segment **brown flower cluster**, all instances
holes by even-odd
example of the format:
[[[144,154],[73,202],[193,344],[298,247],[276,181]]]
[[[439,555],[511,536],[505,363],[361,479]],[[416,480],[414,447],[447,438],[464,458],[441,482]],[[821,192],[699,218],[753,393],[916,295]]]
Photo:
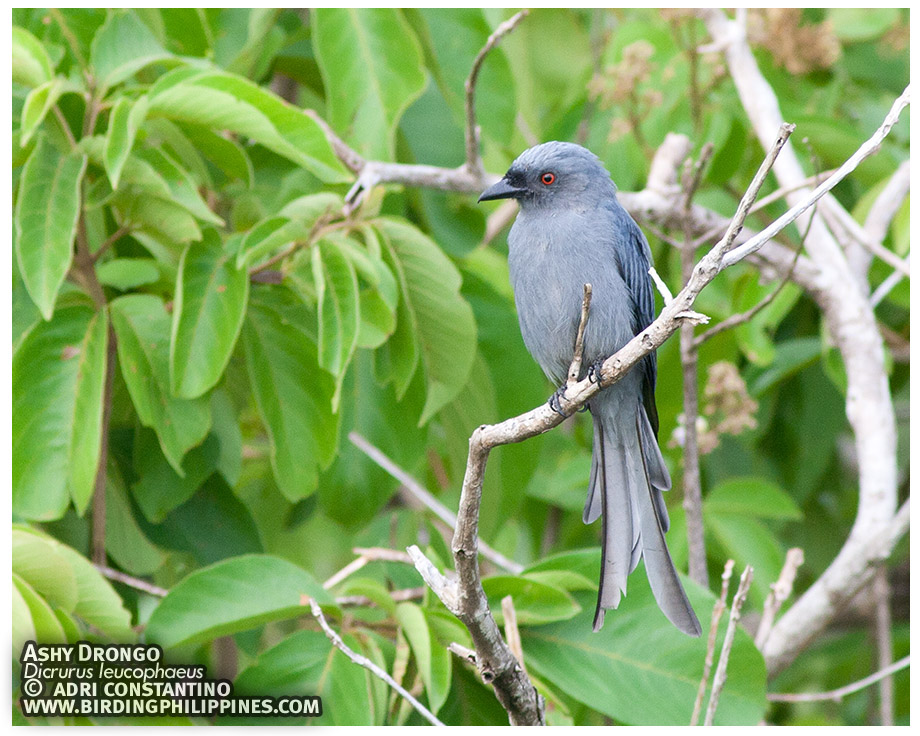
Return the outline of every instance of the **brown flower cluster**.
[[[700,454],[707,454],[718,448],[721,434],[738,435],[757,426],[755,416],[758,406],[757,402],[749,396],[746,385],[735,364],[725,361],[720,361],[710,366],[703,394],[702,416],[697,417],[696,428],[698,449]],[[684,446],[686,431],[686,419],[683,414],[678,417],[678,425],[671,438],[669,446]]]
[[[775,62],[793,74],[804,74],[832,66],[840,56],[841,48],[839,40],[834,33],[831,22],[827,20],[814,24],[803,24],[801,8],[768,8],[750,10],[748,14],[748,34],[751,42],[764,48],[772,55]]]

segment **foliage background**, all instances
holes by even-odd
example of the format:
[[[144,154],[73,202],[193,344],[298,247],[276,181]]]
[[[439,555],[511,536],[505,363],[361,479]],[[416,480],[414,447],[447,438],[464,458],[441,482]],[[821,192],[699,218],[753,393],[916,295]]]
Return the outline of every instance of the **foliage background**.
[[[504,233],[483,245],[488,209],[467,194],[392,186],[379,190],[347,220],[338,213],[352,181],[316,123],[296,108],[311,108],[366,158],[454,167],[464,162],[463,84],[476,53],[508,10],[28,10],[13,11],[13,650],[23,641],[143,640],[160,643],[175,660],[200,661],[251,693],[317,693],[325,698],[324,723],[419,723],[420,717],[335,650],[299,606],[302,592],[318,597],[350,645],[394,673],[448,723],[505,723],[494,696],[444,646],[469,637],[431,595],[396,604],[388,592],[420,585],[412,566],[375,561],[327,592],[320,584],[354,558],[353,548],[422,546],[444,566],[451,556],[437,523],[403,503],[396,483],[347,439],[356,430],[455,508],[472,428],[532,409],[552,392],[523,347],[508,282]],[[581,140],[604,160],[621,190],[642,188],[655,147],[673,130],[716,148],[696,201],[729,216],[762,156],[719,59],[691,51],[707,40],[701,24],[684,14],[642,10],[536,10],[487,58],[476,94],[486,170],[500,173],[522,149],[540,140]],[[699,356],[708,449],[701,463],[710,575],[716,581],[728,556],[756,568],[748,610],[759,610],[790,546],[805,549],[799,590],[824,569],[846,537],[857,501],[839,355],[826,338],[817,307],[792,284],[754,320],[707,343]],[[485,580],[491,601],[512,593],[522,628],[526,663],[547,700],[552,723],[687,723],[706,643],[685,641],[657,612],[641,572],[630,578],[630,595],[599,636],[590,635],[599,533],[580,520],[590,455],[590,427],[581,417],[555,432],[492,454],[479,529],[484,540],[528,570]],[[837,166],[870,135],[908,81],[908,10],[856,9],[752,12],[750,29],[760,63],[816,172]],[[872,689],[835,703],[766,706],[764,691],[828,690],[873,672],[871,621],[854,609],[768,685],[760,656],[746,635],[737,643],[719,717],[724,723],[868,723],[877,709]],[[674,478],[669,543],[679,569],[687,564],[680,490],[681,367],[676,339],[660,349],[658,401],[663,449]],[[904,124],[835,193],[859,220],[910,149]],[[714,322],[750,307],[773,288],[744,265],[721,274],[696,303]],[[893,348],[889,377],[900,423],[899,469],[908,487],[908,365]],[[876,309],[895,347],[909,340],[909,286],[903,280]],[[658,271],[675,292],[680,284],[679,253],[648,230]],[[165,598],[105,580],[88,558],[171,591]],[[909,199],[895,220],[886,245],[902,257],[909,252]],[[895,599],[895,657],[908,650],[907,618]],[[695,587],[690,593],[706,630],[713,595]],[[905,542],[890,562],[894,582],[909,579]],[[897,718],[908,720],[906,674],[897,678]],[[339,607],[335,596],[366,595],[376,606]],[[869,274],[875,288],[891,271],[877,262]],[[104,541],[93,534],[93,512],[106,518]],[[779,203],[756,213],[764,224],[783,211]],[[100,457],[105,469],[104,493],[93,493]]]

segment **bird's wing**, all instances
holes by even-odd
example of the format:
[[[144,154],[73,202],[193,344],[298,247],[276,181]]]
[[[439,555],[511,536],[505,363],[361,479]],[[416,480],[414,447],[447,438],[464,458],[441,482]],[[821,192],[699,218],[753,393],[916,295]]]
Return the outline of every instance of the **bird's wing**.
[[[631,297],[634,317],[633,331],[636,335],[650,325],[655,317],[655,305],[652,281],[649,272],[651,264],[651,250],[646,238],[639,227],[626,211],[621,208],[617,230],[621,237],[616,252],[619,269]],[[640,367],[644,374],[643,389],[643,403],[655,436],[658,432],[658,417],[654,396],[657,373],[656,353],[652,352],[642,362]]]

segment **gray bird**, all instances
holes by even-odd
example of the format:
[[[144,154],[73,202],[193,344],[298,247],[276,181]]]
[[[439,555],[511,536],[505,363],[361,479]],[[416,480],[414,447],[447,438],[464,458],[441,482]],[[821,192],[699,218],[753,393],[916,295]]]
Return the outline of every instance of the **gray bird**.
[[[584,364],[595,378],[601,361],[618,350],[653,321],[655,306],[650,276],[651,252],[645,236],[616,198],[616,187],[599,159],[587,149],[573,143],[549,142],[526,150],[516,159],[503,178],[480,195],[479,201],[512,198],[521,206],[508,238],[510,275],[524,344],[549,378],[561,387],[549,402],[556,410],[573,355],[585,283],[592,283],[592,300],[584,338]],[[588,404],[594,427],[592,467],[583,519],[587,525],[602,516],[602,562],[594,631],[601,629],[606,609],[616,608],[641,555],[644,559],[648,578],[658,606],[679,630],[698,637],[701,627],[678,578],[664,538],[670,522],[662,493],[672,485],[657,442],[658,418],[655,404],[656,358],[653,352],[618,382],[598,393]]]

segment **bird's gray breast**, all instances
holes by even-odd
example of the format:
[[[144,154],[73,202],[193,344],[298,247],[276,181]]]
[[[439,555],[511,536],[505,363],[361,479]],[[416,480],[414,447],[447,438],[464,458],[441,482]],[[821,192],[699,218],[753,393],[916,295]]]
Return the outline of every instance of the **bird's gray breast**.
[[[559,384],[565,379],[572,358],[581,312],[584,283],[591,283],[593,292],[590,315],[586,329],[584,365],[589,366],[594,360],[612,354],[632,337],[631,317],[632,303],[616,262],[616,231],[603,212],[594,211],[535,214],[521,211],[509,235],[509,268],[523,339],[528,349],[552,381]]]

